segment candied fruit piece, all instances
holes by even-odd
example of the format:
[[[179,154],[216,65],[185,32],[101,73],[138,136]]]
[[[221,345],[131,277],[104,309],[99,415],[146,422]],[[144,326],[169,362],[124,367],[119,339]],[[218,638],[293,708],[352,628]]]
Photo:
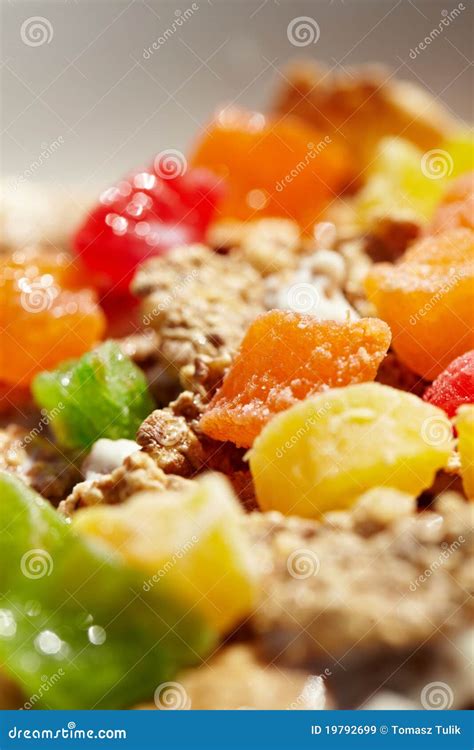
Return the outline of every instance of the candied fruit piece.
[[[474,171],[460,177],[451,183],[436,210],[431,223],[427,229],[427,234],[437,234],[453,228],[464,227],[474,229]]]
[[[228,179],[227,193],[220,207],[220,217],[245,220],[262,216],[281,216],[296,220],[305,231],[310,228],[327,203],[348,181],[351,175],[351,159],[344,147],[322,133],[298,120],[289,118],[282,121],[271,120],[259,113],[228,108],[219,112],[196,145],[191,161],[196,166],[205,167]]]
[[[51,427],[59,444],[67,448],[82,448],[91,446],[98,438],[109,438],[113,440],[123,438],[133,439],[140,424],[153,408],[153,403],[149,394],[144,374],[120,349],[114,342],[108,341],[76,360],[64,362],[57,370],[38,374],[32,384],[33,395],[38,406],[47,410]]]
[[[255,589],[254,573],[255,567],[250,547],[241,528],[242,509],[227,480],[219,474],[207,474],[181,492],[171,491],[162,493],[144,492],[117,506],[97,506],[80,511],[74,516],[73,523],[81,533],[99,539],[120,554],[130,566],[143,570],[150,577],[144,584],[145,591],[150,590],[157,584],[164,593],[171,592],[173,596],[204,617],[209,624],[223,633],[249,612],[254,601]]]
[[[98,342],[102,336],[105,328],[105,318],[92,290],[84,288],[84,277],[82,271],[77,269],[66,254],[34,249],[0,257],[0,328],[2,332],[0,343],[0,381],[14,385],[28,386],[35,374],[44,369],[55,366],[64,359],[79,356]]]
[[[242,447],[249,447],[264,426],[273,415],[314,393],[329,388],[373,379],[390,343],[390,330],[383,321],[371,318],[345,322],[318,320],[314,316],[274,310],[258,317],[248,329],[238,353],[225,377],[221,387],[212,400],[200,423],[202,430],[209,436],[219,440],[228,440]]]
[[[206,170],[187,170],[185,158],[180,152],[165,151],[158,155],[150,168],[136,171],[102,193],[98,204],[89,214],[77,232],[74,241],[75,249],[92,275],[95,284],[99,289],[120,294],[126,293],[136,267],[147,258],[165,252],[172,247],[203,241],[207,227],[212,218],[223,189],[222,181]]]
[[[375,265],[366,279],[366,289],[369,300],[373,302],[379,316],[389,324],[392,331],[392,346],[402,362],[418,374],[429,380],[434,379],[448,366],[453,359],[474,347],[473,313],[474,307],[474,232],[467,229],[457,229],[432,237],[426,238],[414,244],[397,265],[385,263]]]
[[[465,492],[468,498],[474,499],[474,405],[463,405],[459,409],[455,419],[455,424],[458,435],[458,446],[461,462],[461,475]]]
[[[454,416],[458,408],[463,404],[474,403],[474,349],[457,358],[437,377],[430,387],[428,387],[423,396],[425,400],[444,410],[450,417]]]
[[[391,487],[415,496],[431,485],[437,470],[445,466],[451,453],[453,441],[451,424],[445,413],[414,395],[376,383],[361,383],[321,393],[296,405],[275,417],[258,436],[250,453],[250,466],[260,507],[264,510],[277,510],[287,515],[295,514],[307,517],[317,517],[325,512],[349,508],[366,491],[376,486]]]
[[[443,193],[445,182],[430,178],[427,170],[422,168],[423,162],[423,152],[415,146],[401,138],[385,138],[380,143],[377,149],[375,158],[367,172],[367,181],[355,199],[356,216],[362,227],[369,227],[378,220],[387,216],[394,216],[400,219],[413,220],[422,224],[426,223],[431,219],[433,212]]]

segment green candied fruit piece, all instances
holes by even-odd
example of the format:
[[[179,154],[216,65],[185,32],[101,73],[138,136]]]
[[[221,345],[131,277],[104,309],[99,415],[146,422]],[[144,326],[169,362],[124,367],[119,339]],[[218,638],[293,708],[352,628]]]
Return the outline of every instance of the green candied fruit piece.
[[[123,353],[115,342],[108,341],[84,355],[79,359],[65,362],[55,370],[39,373],[33,381],[32,390],[37,405],[48,413],[52,430],[58,443],[66,449],[87,448],[100,438],[118,439],[123,438],[134,439],[138,428],[143,420],[153,409],[153,404],[143,372]]]
[[[207,621],[173,592],[158,585],[146,588],[143,573],[124,562],[121,556],[96,542],[89,541],[80,534],[45,501],[15,476],[0,471],[0,662],[2,671],[22,689],[26,708],[77,709],[115,709],[128,708],[151,698],[156,687],[174,677],[179,670],[201,662],[217,644],[217,634]]]

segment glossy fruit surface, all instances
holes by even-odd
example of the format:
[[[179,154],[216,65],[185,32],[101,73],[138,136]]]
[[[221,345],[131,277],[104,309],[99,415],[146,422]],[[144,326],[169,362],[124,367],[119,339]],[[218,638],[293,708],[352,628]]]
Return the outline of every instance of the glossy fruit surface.
[[[33,249],[0,256],[0,381],[13,385],[28,386],[35,374],[44,369],[56,366],[62,360],[79,356],[99,341],[105,329],[105,317],[97,302],[95,292],[85,287],[85,278],[82,270],[78,270],[66,253]]]
[[[35,378],[31,387],[37,406],[46,410],[50,417],[50,425],[58,443],[65,448],[87,448],[100,438],[118,439],[123,438],[134,439],[138,428],[143,420],[153,410],[153,402],[149,394],[144,374],[120,349],[116,343],[108,341],[82,356],[79,360],[65,361],[56,370],[41,372]]]
[[[138,170],[103,192],[96,207],[92,210],[76,234],[73,246],[92,276],[94,284],[103,291],[117,294],[126,293],[136,267],[147,258],[164,252],[174,246],[203,241],[207,227],[213,215],[224,188],[222,182],[205,170],[188,170],[184,154],[172,151],[157,155],[153,166],[142,170]]]
[[[298,404],[278,415],[262,430],[250,452],[250,465],[259,505],[264,510],[278,510],[287,515],[295,514],[307,517],[317,517],[326,512],[351,507],[361,494],[374,487],[390,487],[415,496],[430,486],[437,470],[446,465],[453,446],[451,422],[442,411],[411,394],[377,383],[362,383],[321,393]]]

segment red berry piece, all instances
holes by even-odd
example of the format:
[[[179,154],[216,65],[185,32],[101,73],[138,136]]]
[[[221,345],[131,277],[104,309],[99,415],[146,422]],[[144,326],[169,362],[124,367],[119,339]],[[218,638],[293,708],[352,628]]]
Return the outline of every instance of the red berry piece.
[[[74,246],[93,278],[95,285],[104,292],[126,292],[136,267],[148,257],[165,252],[176,245],[203,241],[207,227],[213,216],[223,190],[221,181],[205,169],[187,169],[184,157],[180,152],[164,152],[156,158],[152,167],[136,172],[104,191],[100,197],[99,202],[76,233]]]
[[[450,417],[454,416],[458,408],[463,404],[470,403],[474,403],[474,349],[455,359],[434,381],[424,394],[423,399],[443,409]]]

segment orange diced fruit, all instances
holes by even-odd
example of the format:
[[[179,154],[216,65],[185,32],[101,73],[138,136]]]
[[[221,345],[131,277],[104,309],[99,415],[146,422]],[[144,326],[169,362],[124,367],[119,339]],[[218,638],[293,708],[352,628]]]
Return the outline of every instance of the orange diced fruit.
[[[400,359],[415,372],[427,379],[432,380],[446,368],[452,360],[474,347],[473,311],[474,307],[474,231],[467,229],[455,229],[420,241],[411,247],[399,263],[395,265],[384,263],[375,265],[366,280],[366,288],[369,299],[374,303],[379,316],[389,324],[393,335],[392,345]]]
[[[474,229],[474,171],[461,176],[451,183],[449,188],[438,206],[431,223],[427,230],[427,234],[437,234],[453,228],[464,227]]]
[[[242,447],[249,447],[267,422],[276,414],[311,395],[329,388],[373,380],[390,344],[390,329],[383,321],[370,318],[345,322],[319,320],[312,316],[277,310],[273,310],[258,317],[248,329],[238,353],[219,390],[214,397],[200,423],[203,432],[217,440],[228,440]]]
[[[101,337],[105,328],[105,317],[97,303],[95,294],[91,289],[80,288],[83,283],[82,273],[77,271],[66,254],[36,250],[5,256],[0,262],[0,380],[7,384],[28,386],[35,374],[42,370],[54,367],[61,361],[79,356],[90,349]]]
[[[193,166],[204,167],[225,178],[227,194],[220,206],[221,218],[233,218],[243,220],[265,216],[280,216],[296,220],[305,231],[310,229],[330,199],[347,184],[352,175],[351,160],[343,145],[332,140],[326,135],[294,118],[288,118],[283,121],[272,120],[259,113],[228,108],[219,112],[197,144],[191,159]]]

